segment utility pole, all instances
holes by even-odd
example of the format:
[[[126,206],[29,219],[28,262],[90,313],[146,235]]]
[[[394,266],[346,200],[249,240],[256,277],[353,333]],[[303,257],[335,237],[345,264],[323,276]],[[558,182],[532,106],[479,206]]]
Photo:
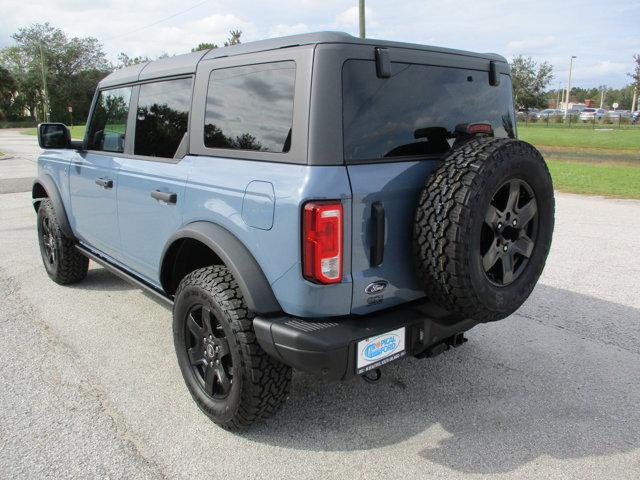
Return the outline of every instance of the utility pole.
[[[359,0],[359,37],[361,38],[365,38],[366,34],[365,33],[365,0]]]
[[[39,43],[41,64],[41,68],[43,87],[43,102],[44,118],[45,122],[49,122],[49,106],[47,86],[45,69],[44,62],[44,57],[43,53],[42,42]]]
[[[570,64],[568,80],[567,91],[567,96],[565,106],[565,114],[564,116],[565,120],[568,114],[568,107],[570,99],[571,84],[572,74],[572,70],[573,60],[578,57],[574,56],[571,56],[570,60]]]
[[[638,95],[637,97],[638,91],[637,86],[635,86],[634,89],[634,93],[632,103],[632,107],[631,111],[633,112],[637,110],[640,110],[639,106],[637,102],[638,100]]]

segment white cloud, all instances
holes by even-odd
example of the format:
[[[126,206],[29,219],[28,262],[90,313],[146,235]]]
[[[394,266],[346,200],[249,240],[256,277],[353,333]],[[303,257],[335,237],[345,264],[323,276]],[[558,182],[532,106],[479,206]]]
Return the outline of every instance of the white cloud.
[[[309,32],[311,31],[309,27],[304,23],[297,23],[293,25],[282,24],[278,24],[270,28],[268,32],[268,37],[270,38],[284,36],[299,34]]]
[[[538,0],[534,6],[529,2],[506,0],[444,0],[391,2],[387,0],[367,0],[366,23],[367,36],[486,52],[491,51],[510,57],[518,53],[531,56],[537,61],[548,61],[554,65],[556,78],[565,78],[570,55],[578,55],[573,83],[580,86],[606,84],[617,87],[630,82],[625,73],[633,68],[632,55],[640,52],[640,36],[638,30],[640,3],[627,0],[608,0],[606,8],[594,0]],[[79,0],[3,0],[0,18],[0,47],[11,44],[10,35],[20,28],[35,22],[48,22],[74,36],[94,36],[102,42],[110,60],[114,61],[119,53],[154,56],[164,52],[171,54],[187,52],[200,42],[224,43],[230,29],[241,28],[243,41],[322,30],[343,30],[355,35],[358,31],[358,10],[356,0],[262,0],[211,0],[202,4],[195,0],[106,0],[97,3]],[[597,18],[596,28],[584,25],[584,18]]]
[[[530,54],[534,52],[539,52],[550,49],[548,48],[558,44],[557,36],[551,35],[539,37],[531,37],[519,40],[513,40],[507,43],[507,52],[510,54],[520,54],[518,53]]]
[[[337,15],[334,20],[333,25],[337,28],[357,29],[359,24],[359,9],[356,5],[343,11]],[[365,11],[366,27],[376,27],[378,24],[373,14],[373,10],[369,7],[365,7]]]

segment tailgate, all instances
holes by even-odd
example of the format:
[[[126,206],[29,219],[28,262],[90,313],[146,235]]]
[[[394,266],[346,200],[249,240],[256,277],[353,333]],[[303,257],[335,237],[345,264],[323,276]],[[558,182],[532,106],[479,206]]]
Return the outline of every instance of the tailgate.
[[[353,194],[352,211],[353,238],[351,267],[353,283],[352,313],[363,314],[423,297],[425,293],[420,289],[415,272],[415,263],[412,251],[412,239],[413,223],[417,201],[426,179],[437,164],[437,161],[400,162],[359,165],[349,165],[348,170]],[[379,266],[372,266],[372,249],[376,240],[375,224],[372,214],[374,203],[378,203],[384,209],[385,227],[383,261]],[[386,282],[386,286],[383,290],[369,286],[377,282]]]

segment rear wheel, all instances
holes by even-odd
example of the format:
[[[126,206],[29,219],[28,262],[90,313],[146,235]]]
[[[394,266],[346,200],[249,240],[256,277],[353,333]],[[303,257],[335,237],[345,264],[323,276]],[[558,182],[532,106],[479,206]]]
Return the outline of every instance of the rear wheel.
[[[414,228],[414,245],[419,276],[428,296],[452,313],[482,321],[491,321],[506,317],[520,307],[532,291],[543,269],[550,246],[554,222],[554,203],[552,182],[544,160],[538,151],[527,143],[509,139],[482,138],[472,140],[453,150],[428,180],[419,201]]]
[[[85,278],[88,270],[89,260],[75,248],[75,240],[65,237],[61,229],[52,204],[49,199],[44,199],[38,208],[37,221],[38,241],[44,266],[50,278],[59,284],[71,284],[79,282]]]
[[[173,314],[174,341],[178,362],[187,386],[198,407],[217,424],[226,429],[235,430],[246,428],[256,421],[268,417],[280,407],[288,395],[292,372],[289,367],[268,356],[258,344],[253,328],[253,315],[247,308],[236,281],[226,267],[217,265],[195,270],[182,280],[176,293]]]

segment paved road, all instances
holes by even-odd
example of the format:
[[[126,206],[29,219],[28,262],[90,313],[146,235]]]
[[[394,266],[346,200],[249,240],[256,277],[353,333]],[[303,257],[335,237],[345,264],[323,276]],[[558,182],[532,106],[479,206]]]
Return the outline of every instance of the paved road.
[[[640,479],[640,254],[640,202],[557,195],[557,235],[543,280],[524,307],[509,319],[472,329],[467,345],[431,360],[411,359],[385,368],[382,380],[375,386],[356,380],[335,384],[322,383],[307,375],[295,374],[292,396],[278,415],[244,435],[226,433],[207,421],[188,397],[174,359],[170,328],[170,313],[117,278],[94,266],[83,284],[64,288],[49,281],[41,265],[34,233],[35,218],[26,192],[0,195],[0,350],[0,477],[141,478],[356,478]],[[0,178],[10,178],[14,167],[18,178],[34,166],[29,157],[13,167],[0,162]],[[9,144],[34,141],[0,131],[0,151],[11,151]]]

